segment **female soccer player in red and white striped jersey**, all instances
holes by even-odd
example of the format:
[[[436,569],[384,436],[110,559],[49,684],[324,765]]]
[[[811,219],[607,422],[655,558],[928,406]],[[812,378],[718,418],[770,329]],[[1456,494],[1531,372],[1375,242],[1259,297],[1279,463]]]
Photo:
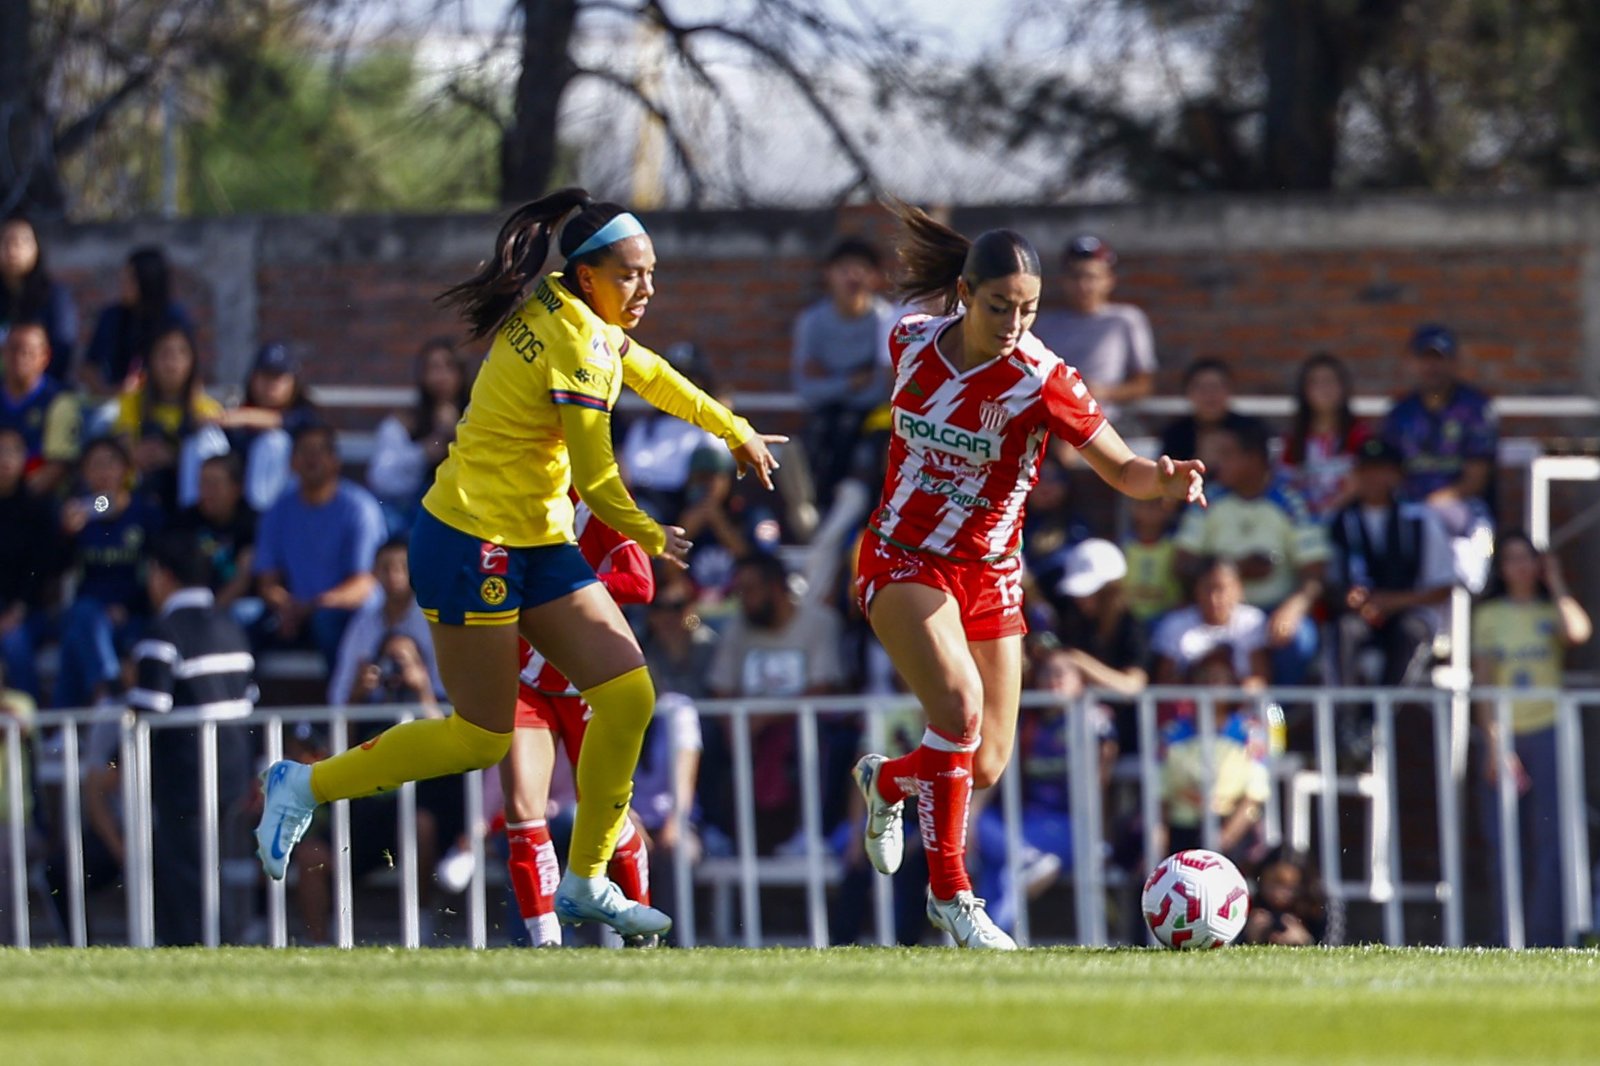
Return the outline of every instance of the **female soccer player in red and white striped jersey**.
[[[927,910],[931,922],[965,948],[1015,948],[972,893],[964,861],[970,791],[994,784],[1010,758],[1018,712],[1023,632],[1020,544],[1025,500],[1037,478],[1043,447],[1052,432],[1079,450],[1101,479],[1128,496],[1204,503],[1203,464],[1139,458],[1108,423],[1076,371],[1028,332],[1038,308],[1041,283],[1039,257],[1027,240],[1009,229],[988,231],[972,242],[917,209],[895,204],[902,225],[902,296],[942,307],[941,315],[909,315],[899,323],[890,340],[894,371],[891,448],[883,494],[861,545],[857,594],[879,640],[926,712],[929,724],[920,747],[898,760],[868,754],[856,765],[855,778],[867,801],[866,851],[877,870],[892,874],[903,857],[903,800],[913,794],[930,873]]]

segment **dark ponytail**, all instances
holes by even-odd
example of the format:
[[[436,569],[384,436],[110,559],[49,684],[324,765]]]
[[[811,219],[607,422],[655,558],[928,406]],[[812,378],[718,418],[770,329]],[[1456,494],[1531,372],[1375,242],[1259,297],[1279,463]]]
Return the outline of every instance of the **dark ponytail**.
[[[549,251],[550,237],[561,220],[573,212],[591,205],[589,194],[582,188],[568,187],[523,205],[507,219],[496,238],[494,254],[472,277],[445,290],[437,298],[438,303],[457,309],[470,327],[472,338],[481,338],[494,332],[508,315],[521,303],[527,286],[540,274]]]
[[[941,314],[952,314],[958,306],[957,281],[965,278],[970,290],[988,281],[1017,274],[1041,277],[1040,257],[1029,241],[1012,230],[990,230],[971,241],[914,206],[893,198],[884,200],[886,207],[899,218],[905,230],[896,249],[902,270],[896,294],[910,303],[939,300]]]

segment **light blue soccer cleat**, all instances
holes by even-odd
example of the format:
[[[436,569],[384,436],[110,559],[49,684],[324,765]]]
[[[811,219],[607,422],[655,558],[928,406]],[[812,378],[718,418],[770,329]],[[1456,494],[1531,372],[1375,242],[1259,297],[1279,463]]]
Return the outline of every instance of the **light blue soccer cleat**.
[[[586,879],[567,871],[558,886],[554,902],[556,915],[562,924],[576,926],[591,921],[609,926],[625,939],[656,937],[666,934],[672,927],[672,919],[662,912],[627,898],[616,884],[608,878]]]
[[[311,791],[311,766],[291,760],[279,760],[271,765],[263,775],[263,809],[261,819],[255,831],[259,857],[265,871],[272,879],[281,881],[284,877],[290,853],[308,829],[317,805]]]

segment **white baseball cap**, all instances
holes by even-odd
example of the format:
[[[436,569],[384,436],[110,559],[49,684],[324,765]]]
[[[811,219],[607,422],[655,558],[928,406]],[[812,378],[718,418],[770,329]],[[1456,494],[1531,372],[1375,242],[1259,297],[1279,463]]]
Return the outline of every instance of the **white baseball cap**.
[[[1057,587],[1059,594],[1076,597],[1090,596],[1111,582],[1125,577],[1127,573],[1126,559],[1119,547],[1110,541],[1098,538],[1091,538],[1081,542],[1069,550],[1065,558],[1064,573]]]

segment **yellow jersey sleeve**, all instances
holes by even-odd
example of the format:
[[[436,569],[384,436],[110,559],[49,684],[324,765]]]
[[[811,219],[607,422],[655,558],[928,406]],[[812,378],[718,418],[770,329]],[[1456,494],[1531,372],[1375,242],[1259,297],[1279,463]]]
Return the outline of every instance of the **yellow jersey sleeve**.
[[[623,482],[613,451],[610,417],[607,409],[577,400],[561,401],[561,424],[571,462],[572,483],[579,495],[602,523],[639,544],[650,556],[659,555],[665,546],[665,536],[661,527],[638,507]]]
[[[754,436],[755,432],[747,421],[739,417],[687,379],[657,353],[625,338],[621,347],[624,382],[654,407],[708,431],[733,448]]]
[[[548,377],[548,399],[554,405],[572,405],[609,414],[619,393],[619,374],[618,358],[602,332],[571,330],[565,343],[551,346],[541,354]]]

